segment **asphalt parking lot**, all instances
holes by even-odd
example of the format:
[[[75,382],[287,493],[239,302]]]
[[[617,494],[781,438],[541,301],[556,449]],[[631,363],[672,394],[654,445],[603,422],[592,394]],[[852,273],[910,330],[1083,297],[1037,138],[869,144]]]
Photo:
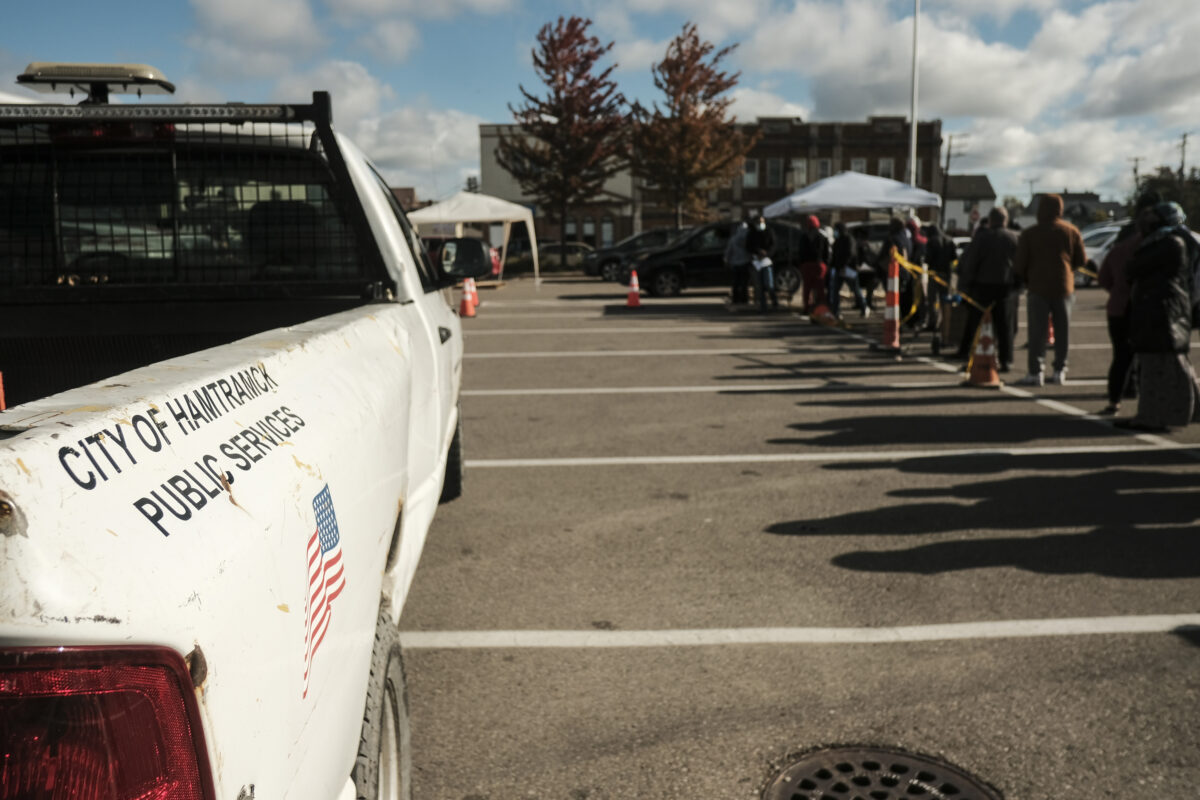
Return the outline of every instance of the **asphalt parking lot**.
[[[1102,407],[1109,352],[1101,290],[1081,289],[1073,323],[1069,384],[1031,390],[970,388],[918,338],[900,362],[870,352],[881,323],[852,319],[848,333],[817,327],[790,311],[766,315],[728,309],[719,293],[693,293],[627,310],[621,286],[565,277],[483,291],[478,317],[464,321],[467,354],[463,403],[468,470],[465,497],[439,509],[402,620],[414,743],[414,798],[455,800],[662,798],[756,798],[791,757],[826,745],[861,744],[903,749],[942,758],[992,785],[1007,799],[1195,797],[1200,780],[1200,500],[1200,425],[1161,436],[1129,434],[1090,414]],[[1024,319],[1012,378],[1023,373]]]

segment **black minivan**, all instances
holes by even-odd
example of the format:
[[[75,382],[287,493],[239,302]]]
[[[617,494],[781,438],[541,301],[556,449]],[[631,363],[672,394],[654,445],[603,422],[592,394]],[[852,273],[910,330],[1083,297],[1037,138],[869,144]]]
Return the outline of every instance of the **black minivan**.
[[[703,225],[665,247],[646,253],[626,268],[625,273],[632,269],[637,269],[640,286],[653,296],[664,297],[678,295],[684,288],[727,286],[731,283],[731,273],[724,260],[725,248],[739,221],[724,221]],[[768,223],[775,235],[775,249],[771,256],[774,263],[777,287],[783,292],[794,293],[800,284],[797,256],[802,229],[798,225],[770,219]],[[624,282],[628,283],[628,275],[623,273]]]

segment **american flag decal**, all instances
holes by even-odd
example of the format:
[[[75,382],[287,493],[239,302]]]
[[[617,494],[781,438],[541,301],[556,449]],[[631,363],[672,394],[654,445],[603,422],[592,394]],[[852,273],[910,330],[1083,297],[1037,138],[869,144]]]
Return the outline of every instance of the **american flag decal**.
[[[316,527],[307,544],[308,588],[306,599],[305,665],[303,695],[307,696],[312,661],[330,626],[332,613],[332,601],[345,589],[345,579],[337,521],[330,492],[327,484],[313,499]]]

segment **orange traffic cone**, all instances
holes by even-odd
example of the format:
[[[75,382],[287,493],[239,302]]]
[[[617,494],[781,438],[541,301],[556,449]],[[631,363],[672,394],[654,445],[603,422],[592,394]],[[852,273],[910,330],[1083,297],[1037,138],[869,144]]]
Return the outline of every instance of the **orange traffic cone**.
[[[1002,385],[998,375],[996,360],[996,342],[990,307],[984,313],[976,339],[976,349],[969,366],[969,376],[965,384],[973,386],[986,387],[998,387]]]
[[[466,278],[464,289],[469,289],[469,295],[472,306],[476,309],[480,306],[480,300],[476,284],[474,278]]]
[[[889,260],[885,289],[885,307],[882,334],[881,349],[893,352],[899,352],[901,347],[899,332],[900,311],[899,300],[900,268],[899,263],[894,257]]]
[[[636,270],[635,268],[631,273],[630,281],[628,289],[627,302],[627,307],[632,308],[640,307],[640,287]]]
[[[472,301],[470,283],[470,278],[464,280],[462,296],[460,301],[459,316],[465,318],[472,318],[476,316],[475,305]]]

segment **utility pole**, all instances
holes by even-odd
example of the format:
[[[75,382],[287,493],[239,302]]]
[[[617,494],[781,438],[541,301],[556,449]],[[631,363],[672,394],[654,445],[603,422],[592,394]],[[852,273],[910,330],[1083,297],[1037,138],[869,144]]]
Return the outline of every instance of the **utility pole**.
[[[909,171],[909,184],[916,187],[917,181],[916,157],[917,151],[917,130],[918,126],[917,117],[918,87],[918,40],[920,5],[920,0],[914,0],[913,40],[912,59],[910,133]]]
[[[1179,180],[1182,182],[1185,178],[1186,149],[1189,132],[1184,132],[1181,137],[1181,143],[1180,147],[1181,151],[1181,159],[1179,171]]]
[[[1126,160],[1130,161],[1133,165],[1133,171],[1134,193],[1138,191],[1140,177],[1139,174],[1139,165],[1142,160],[1145,160],[1145,157],[1139,157],[1131,157]]]
[[[952,160],[954,153],[954,142],[956,138],[961,140],[969,137],[969,133],[961,134],[949,134],[946,154],[945,165],[943,172],[943,182],[941,194],[942,198],[942,216],[941,221],[944,226],[945,223],[945,214],[948,192],[948,184]],[[960,158],[965,153],[959,153]]]

